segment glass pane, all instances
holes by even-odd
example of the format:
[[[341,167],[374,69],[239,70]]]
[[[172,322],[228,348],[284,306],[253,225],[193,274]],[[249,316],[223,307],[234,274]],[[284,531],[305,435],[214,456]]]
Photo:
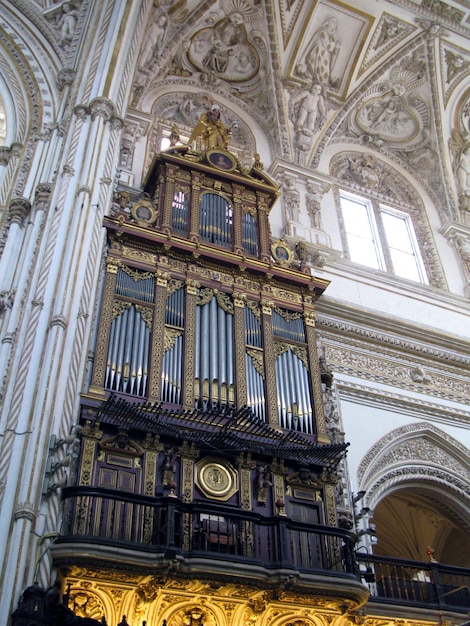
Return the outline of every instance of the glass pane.
[[[381,266],[374,233],[374,226],[371,213],[370,208],[367,204],[342,197],[341,204],[344,222],[347,234],[348,244],[350,257],[352,261],[363,264],[379,270]]]
[[[420,260],[419,253],[411,222],[408,216],[382,211],[382,220],[392,261],[394,273],[399,276],[412,280],[420,282],[425,282],[425,272]]]
[[[390,248],[394,248],[400,250],[413,254],[413,247],[410,239],[410,235],[407,223],[406,218],[400,216],[382,212],[382,219],[386,234],[387,241]]]
[[[394,272],[397,275],[407,279],[422,282],[419,270],[418,271],[415,255],[392,249],[390,251],[391,254]]]

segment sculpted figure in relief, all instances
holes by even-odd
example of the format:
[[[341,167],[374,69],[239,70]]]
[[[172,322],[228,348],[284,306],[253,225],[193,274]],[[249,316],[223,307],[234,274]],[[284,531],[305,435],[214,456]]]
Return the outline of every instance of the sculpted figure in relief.
[[[465,69],[470,65],[470,62],[465,60],[462,55],[456,54],[451,51],[447,49],[444,52],[444,56],[447,68],[446,83],[450,83],[455,77],[459,73]]]
[[[332,74],[333,67],[339,51],[340,43],[336,38],[337,24],[336,17],[332,16],[324,21],[318,31],[314,34],[306,53],[304,63],[297,65],[297,75],[309,77],[315,83],[322,85],[334,85],[334,80]]]
[[[467,199],[465,208],[469,208],[468,203],[468,199],[470,196],[470,143],[466,143],[462,148],[456,171],[458,185],[460,194]]]
[[[69,3],[64,3],[62,6],[62,14],[59,19],[59,23],[61,38],[61,45],[68,45],[70,44],[76,29],[77,20],[79,12]]]
[[[192,36],[188,51],[188,58],[191,63],[200,70],[214,75],[224,80],[237,82],[252,79],[255,75],[259,68],[259,57],[254,46],[250,43],[244,16],[241,11],[235,11],[217,20],[213,25],[199,30]],[[252,14],[248,19],[255,19]]]
[[[321,206],[320,202],[323,196],[322,190],[317,186],[308,182],[307,186],[306,205],[308,214],[310,218],[311,223],[311,227],[319,230],[323,230],[321,215]]]
[[[233,13],[230,17],[226,17],[217,22],[213,29],[212,36],[212,46],[204,58],[203,63],[204,67],[217,73],[224,73],[227,68],[230,56],[234,54],[236,45],[246,42],[247,37],[245,28],[243,24],[243,16],[239,13]]]
[[[394,37],[398,34],[399,28],[397,21],[393,17],[387,16],[383,21],[381,27],[380,34],[374,47],[377,50],[388,42]]]
[[[292,221],[299,222],[300,216],[300,196],[299,192],[295,189],[295,180],[290,178],[286,178],[284,182],[283,189],[285,201],[285,204],[288,220]]]
[[[152,65],[153,61],[157,59],[163,47],[165,40],[166,32],[168,24],[168,17],[165,11],[159,10],[155,15],[146,34],[143,45],[141,55],[140,68],[145,69]]]
[[[297,134],[302,133],[311,134],[316,130],[320,129],[324,122],[326,114],[326,110],[321,84],[312,84],[308,91],[302,92],[292,99],[292,103],[295,113],[295,129]]]

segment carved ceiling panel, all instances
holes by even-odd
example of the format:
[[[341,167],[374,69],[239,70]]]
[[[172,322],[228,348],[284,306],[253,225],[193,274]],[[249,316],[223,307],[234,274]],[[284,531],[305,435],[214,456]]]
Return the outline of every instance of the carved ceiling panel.
[[[379,61],[386,57],[391,50],[395,49],[412,33],[416,31],[416,27],[388,13],[384,13],[378,22],[364,55],[361,66],[358,71],[358,78],[362,75]]]
[[[304,88],[309,88],[313,83],[322,86],[323,90],[336,98],[341,100],[345,98],[359,55],[373,21],[373,17],[351,7],[324,0],[316,4],[304,21],[304,28],[299,38],[295,53],[290,60],[286,73],[285,80]]]

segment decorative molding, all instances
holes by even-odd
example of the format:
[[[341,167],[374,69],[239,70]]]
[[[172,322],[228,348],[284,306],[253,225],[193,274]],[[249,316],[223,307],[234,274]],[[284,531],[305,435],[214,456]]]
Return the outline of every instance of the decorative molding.
[[[363,458],[358,469],[358,476],[361,487],[383,473],[383,468],[389,468],[397,464],[402,464],[407,466],[421,462],[428,466],[445,467],[448,472],[454,474],[470,485],[470,477],[469,450],[458,441],[440,429],[426,422],[414,424],[409,424],[393,430],[377,441],[369,450]],[[470,490],[468,486],[465,491],[470,503]]]

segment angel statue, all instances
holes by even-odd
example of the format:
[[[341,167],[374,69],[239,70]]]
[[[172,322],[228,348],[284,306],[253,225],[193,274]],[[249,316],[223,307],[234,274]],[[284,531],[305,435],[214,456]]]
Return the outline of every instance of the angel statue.
[[[231,133],[229,128],[221,121],[220,116],[221,114],[219,105],[213,103],[211,111],[202,114],[198,122],[192,132],[188,142],[190,145],[201,135],[204,148],[208,150],[216,148],[227,149],[228,145],[228,141]]]

